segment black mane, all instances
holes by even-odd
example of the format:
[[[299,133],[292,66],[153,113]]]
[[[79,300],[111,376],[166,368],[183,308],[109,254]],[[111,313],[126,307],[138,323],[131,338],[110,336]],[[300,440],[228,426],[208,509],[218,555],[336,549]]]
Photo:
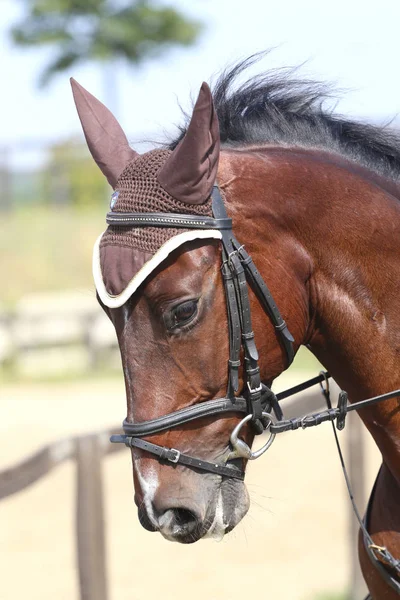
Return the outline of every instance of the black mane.
[[[353,121],[336,114],[324,107],[324,103],[330,96],[330,88],[320,83],[294,78],[294,69],[283,69],[275,70],[252,77],[243,84],[234,86],[238,76],[258,59],[260,55],[254,55],[236,65],[222,74],[213,87],[214,102],[220,125],[221,142],[226,147],[243,147],[247,145],[273,144],[323,149],[334,152],[392,179],[396,180],[400,178],[400,135],[386,126],[379,126]],[[172,142],[169,147],[174,148],[185,133],[186,127],[180,129],[180,136]]]

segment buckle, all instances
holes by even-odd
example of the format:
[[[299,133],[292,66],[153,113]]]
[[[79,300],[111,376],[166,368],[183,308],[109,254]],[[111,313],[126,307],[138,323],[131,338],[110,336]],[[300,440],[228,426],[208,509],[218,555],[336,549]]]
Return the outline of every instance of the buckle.
[[[172,448],[171,448],[168,453],[168,455],[167,460],[173,463],[178,463],[181,454],[179,450]],[[174,454],[171,458],[170,453],[172,453]]]
[[[315,419],[314,415],[305,415],[305,416],[301,418],[300,423],[301,427],[303,430],[315,424]]]
[[[250,384],[251,383],[247,382],[247,386],[250,393],[250,394],[257,393],[261,392],[263,388],[261,383],[258,387],[254,388],[251,388]]]

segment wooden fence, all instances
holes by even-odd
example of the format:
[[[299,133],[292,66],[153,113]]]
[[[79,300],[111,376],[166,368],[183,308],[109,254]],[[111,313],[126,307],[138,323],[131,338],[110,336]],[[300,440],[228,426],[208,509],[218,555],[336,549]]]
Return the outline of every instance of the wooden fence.
[[[81,600],[108,600],[108,590],[105,539],[102,464],[103,457],[126,448],[121,444],[109,444],[109,437],[114,433],[119,433],[120,429],[116,428],[92,434],[63,439],[50,444],[14,466],[0,471],[0,500],[17,493],[31,485],[68,459],[76,462],[76,546]]]
[[[109,444],[109,436],[120,431],[119,427],[91,434],[62,439],[45,447],[13,467],[0,471],[0,500],[23,490],[44,476],[66,460],[74,460],[76,464],[76,546],[81,600],[108,600],[108,591],[102,472],[102,461],[105,456],[126,448],[121,444]],[[355,500],[361,512],[365,504],[365,485],[362,423],[358,416],[351,414],[348,419],[347,452],[347,466]],[[346,497],[348,509],[348,522],[349,558],[351,562],[350,600],[360,600],[365,597],[366,589],[359,567],[356,542],[358,527],[350,502]],[[296,404],[296,413],[315,409],[316,396],[312,393]],[[291,418],[295,403],[289,407],[288,416]]]
[[[18,375],[40,376],[52,374],[60,375],[73,372],[84,373],[99,367],[113,369],[120,368],[120,360],[117,339],[114,328],[108,318],[99,306],[93,293],[63,292],[29,294],[21,299],[12,311],[0,311],[0,367],[5,366]]]

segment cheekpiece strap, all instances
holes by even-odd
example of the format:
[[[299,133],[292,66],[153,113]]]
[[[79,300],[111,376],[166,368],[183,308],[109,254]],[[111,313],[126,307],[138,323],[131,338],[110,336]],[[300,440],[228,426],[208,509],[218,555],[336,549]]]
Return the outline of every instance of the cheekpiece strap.
[[[252,423],[254,431],[258,434],[264,432],[264,427],[262,423],[263,401],[263,389],[258,361],[259,358],[252,326],[250,303],[248,292],[248,278],[252,285],[262,305],[275,327],[276,331],[286,353],[288,365],[292,362],[294,356],[293,339],[275,303],[269,290],[255,266],[250,256],[235,238],[231,229],[221,230],[223,250],[223,275],[226,293],[230,347],[229,372],[229,380],[231,388],[236,391],[238,387],[238,370],[240,366],[240,350],[243,346],[245,361],[244,377],[247,387],[248,413],[252,415]],[[218,220],[227,220],[227,212],[219,188],[216,184],[212,192],[212,205],[214,217]]]

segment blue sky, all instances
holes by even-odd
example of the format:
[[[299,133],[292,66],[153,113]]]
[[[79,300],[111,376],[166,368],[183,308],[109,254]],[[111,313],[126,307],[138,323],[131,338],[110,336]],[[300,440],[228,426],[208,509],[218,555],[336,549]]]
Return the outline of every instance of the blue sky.
[[[399,39],[400,3],[394,0],[371,1],[367,0],[338,0],[333,3],[311,0],[287,0],[280,2],[267,0],[175,0],[174,5],[204,21],[206,26],[198,44],[190,49],[176,49],[135,69],[121,65],[118,69],[119,119],[132,142],[148,137],[162,137],[162,131],[171,131],[173,124],[180,121],[179,101],[184,108],[189,106],[191,95],[195,96],[201,83],[233,61],[263,49],[274,47],[274,51],[255,67],[255,71],[282,66],[292,66],[308,61],[301,69],[305,76],[331,82],[344,91],[336,109],[342,113],[383,123],[397,117],[400,107]],[[30,143],[31,149],[25,161],[35,163],[37,143],[58,140],[80,134],[80,128],[72,100],[68,78],[70,74],[104,102],[107,96],[104,73],[99,65],[89,65],[73,69],[70,73],[58,76],[45,90],[39,90],[36,84],[40,70],[49,56],[49,49],[25,50],[13,48],[6,32],[22,11],[23,3],[18,0],[1,0],[0,25],[0,73],[2,84],[1,107],[0,147],[16,148]]]

